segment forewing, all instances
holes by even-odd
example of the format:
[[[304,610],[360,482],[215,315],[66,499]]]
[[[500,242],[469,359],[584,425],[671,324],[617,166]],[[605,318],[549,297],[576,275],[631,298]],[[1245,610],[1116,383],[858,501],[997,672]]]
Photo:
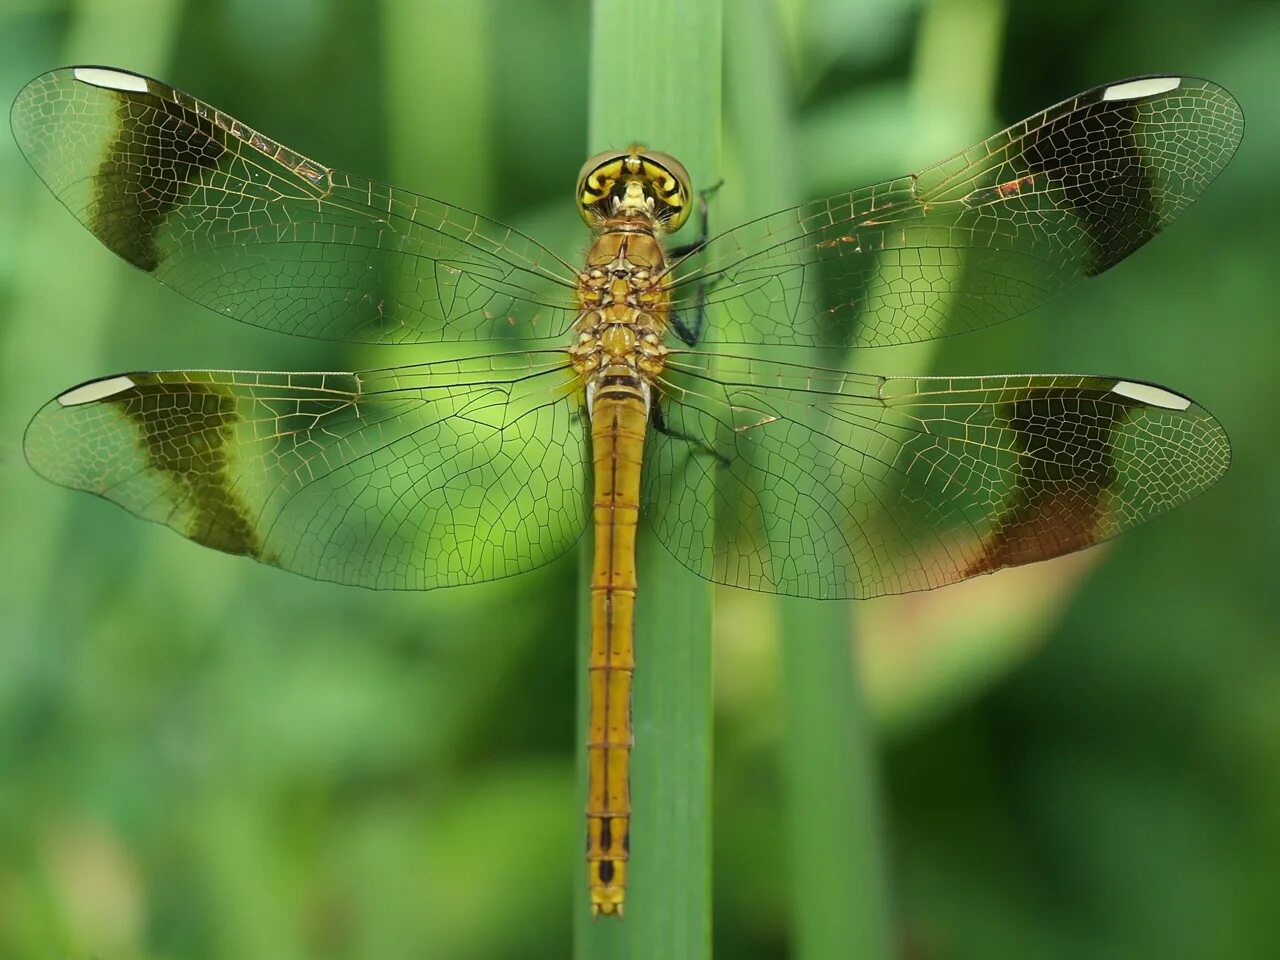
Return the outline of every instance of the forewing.
[[[940,378],[884,378],[828,372],[746,358],[718,357],[715,379],[677,358],[670,364],[663,388],[664,433],[653,432],[646,451],[645,510],[658,535],[679,561],[706,578],[741,587],[808,598],[860,598],[932,588],[1005,567],[1056,557],[1098,543],[1188,500],[1215,482],[1227,468],[1230,451],[1225,431],[1204,409],[1161,387],[1111,378],[1054,375]]]
[[[588,436],[580,411],[579,383],[559,352],[517,354],[355,373],[292,373],[185,371],[135,373],[94,381],[66,392],[42,408],[27,429],[24,449],[34,469],[56,483],[97,494],[148,520],[166,524],[196,542],[318,579],[376,588],[423,589],[495,579],[532,569],[561,555],[578,540],[587,516]]]
[[[312,161],[200,101],[155,80],[116,70],[80,67],[56,70],[31,81],[15,99],[10,117],[17,142],[33,168],[70,211],[113,252],[193,300],[223,314],[267,329],[323,339],[381,343],[507,339],[537,340],[561,335],[572,322],[573,271],[544,247],[511,228],[446,203],[353,176]]]
[[[922,172],[786,210],[733,229],[709,241],[700,262],[690,259],[673,268],[677,310],[696,310],[698,286],[707,286],[707,304],[720,304],[703,336],[710,342],[855,346],[902,344],[982,328],[1017,316],[1083,279],[1105,271],[1150,240],[1203,192],[1231,158],[1243,134],[1243,115],[1232,96],[1214,83],[1190,78],[1152,77],[1096,88],[1041,112]]]

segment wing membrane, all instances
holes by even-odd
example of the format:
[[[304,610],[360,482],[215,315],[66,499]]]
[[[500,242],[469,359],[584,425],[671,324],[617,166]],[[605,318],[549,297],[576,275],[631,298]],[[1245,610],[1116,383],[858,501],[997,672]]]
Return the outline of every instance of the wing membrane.
[[[1112,378],[1052,375],[936,378],[882,378],[733,357],[717,359],[716,379],[678,358],[671,363],[663,387],[666,434],[653,433],[646,451],[645,507],[661,539],[682,563],[710,580],[748,588],[809,598],[859,598],[931,588],[1002,568],[1061,555],[1098,543],[1192,498],[1220,478],[1229,463],[1229,441],[1219,424],[1202,408],[1160,387]],[[714,491],[714,525],[704,498],[708,484]]]
[[[24,448],[34,469],[55,483],[97,494],[146,519],[166,524],[194,541],[315,578],[375,588],[422,589],[494,579],[531,569],[555,558],[576,543],[587,517],[588,433],[580,412],[579,383],[560,352],[539,351],[353,373],[293,373],[182,371],[136,373],[99,380],[68,391],[39,410],[27,431]]]
[[[543,247],[509,227],[454,206],[319,165],[190,96],[157,81],[122,71],[81,67],[53,71],[34,80],[18,94],[10,116],[15,136],[30,164],[69,210],[113,252],[195,301],[218,312],[267,329],[323,339],[381,343],[549,338],[561,335],[572,322],[573,270]]]
[[[1244,132],[1241,110],[1229,93],[1211,82],[1188,78],[1154,77],[1096,88],[1041,112],[940,163],[915,174],[779,212],[728,231],[709,241],[699,266],[677,265],[675,286],[710,285],[706,303],[723,305],[704,334],[711,342],[859,346],[902,344],[982,328],[1017,316],[1085,278],[1103,272],[1147,242],[1199,196],[1231,158]],[[676,297],[677,309],[696,309],[694,293]]]

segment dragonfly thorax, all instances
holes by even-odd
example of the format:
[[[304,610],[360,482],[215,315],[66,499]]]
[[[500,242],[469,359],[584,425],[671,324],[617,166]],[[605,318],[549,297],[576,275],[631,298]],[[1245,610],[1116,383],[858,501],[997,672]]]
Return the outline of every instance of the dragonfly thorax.
[[[579,274],[577,289],[580,312],[575,328],[576,340],[569,350],[575,370],[588,381],[602,377],[628,377],[635,381],[650,380],[661,374],[667,351],[662,342],[667,327],[668,295],[665,283],[665,255],[653,229],[611,229],[598,235],[587,254],[585,269]]]
[[[629,307],[616,306],[601,310],[586,311],[579,319],[577,339],[569,350],[575,370],[585,378],[625,376],[650,380],[661,374],[668,350],[661,342],[662,327],[643,311]]]

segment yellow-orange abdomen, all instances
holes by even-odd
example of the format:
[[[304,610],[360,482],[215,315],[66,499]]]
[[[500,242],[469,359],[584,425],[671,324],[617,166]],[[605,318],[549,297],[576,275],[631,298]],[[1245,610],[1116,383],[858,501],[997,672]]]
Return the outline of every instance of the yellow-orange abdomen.
[[[591,412],[595,487],[593,503],[596,541],[591,585],[592,633],[589,660],[588,794],[587,799],[589,883],[593,914],[622,914],[630,836],[630,758],[632,745],[631,702],[634,666],[633,620],[636,591],[635,537],[639,510],[640,477],[647,419],[643,392],[633,383],[604,387],[594,399]]]

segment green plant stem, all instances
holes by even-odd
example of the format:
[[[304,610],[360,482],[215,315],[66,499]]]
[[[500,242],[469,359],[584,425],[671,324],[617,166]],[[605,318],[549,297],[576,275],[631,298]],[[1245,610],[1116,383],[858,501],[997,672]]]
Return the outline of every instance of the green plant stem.
[[[848,613],[840,605],[790,600],[783,602],[781,621],[784,634],[782,661],[785,728],[783,770],[787,788],[786,831],[790,863],[793,955],[798,960],[817,960],[828,957],[887,958],[892,956],[889,903],[884,857],[874,735],[855,674],[849,639],[851,635]]]
[[[831,957],[886,958],[890,956],[889,915],[875,768],[873,735],[854,673],[850,605],[780,598],[783,717],[782,765],[785,787],[785,832],[790,868],[792,955],[800,960],[824,960]],[[751,14],[741,18],[728,49],[729,119],[739,169],[747,183],[734,194],[747,198],[740,214],[749,219],[800,200],[788,78],[773,6],[768,0],[748,0]],[[805,359],[819,366],[843,366],[845,351],[809,350]]]
[[[695,960],[711,956],[711,761],[712,757],[711,586],[679,565],[653,536],[642,515],[638,547],[638,584],[635,643],[637,664],[633,709],[636,742],[632,760],[632,840],[626,920],[591,920],[584,865],[575,884],[575,955],[579,958],[677,958]],[[697,185],[714,182],[719,175],[721,79],[721,0],[597,0],[592,4],[589,138],[590,152],[641,142],[681,158]],[[590,537],[582,561],[579,644],[579,797],[585,805],[585,704],[589,626]]]
[[[490,165],[477,160],[494,155],[490,120],[493,101],[493,66],[485,57],[492,48],[493,13],[490,0],[472,0],[466,3],[422,2],[418,0],[390,0],[381,11],[389,143],[392,172],[397,182],[428,183],[436,196],[446,196],[469,209],[488,209],[491,205]],[[421,117],[424,91],[449,90],[449,95],[432,98],[430,122]]]

